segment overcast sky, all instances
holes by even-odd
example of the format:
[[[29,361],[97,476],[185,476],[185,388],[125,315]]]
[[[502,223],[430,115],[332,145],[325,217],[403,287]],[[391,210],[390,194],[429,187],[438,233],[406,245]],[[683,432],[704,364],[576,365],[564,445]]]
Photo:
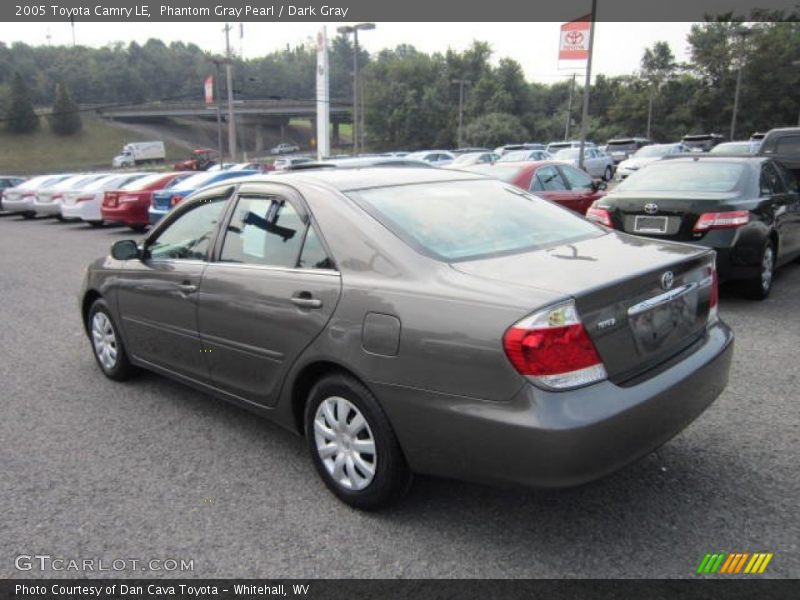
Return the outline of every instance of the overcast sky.
[[[557,59],[560,23],[377,23],[374,31],[360,32],[359,41],[370,53],[408,43],[425,52],[466,49],[473,40],[488,41],[494,51],[493,61],[507,56],[520,62],[529,80],[548,83],[570,77],[576,66],[583,70],[583,62],[570,61],[559,63]],[[691,23],[621,23],[601,22],[596,25],[593,74],[601,73],[612,76],[632,73],[637,70],[644,49],[656,41],[667,41],[679,61],[688,60],[686,36],[691,28]],[[99,47],[116,41],[141,43],[152,37],[159,38],[166,43],[177,41],[191,42],[211,52],[224,51],[223,23],[76,23],[75,29],[78,44]],[[339,23],[263,23],[245,23],[242,47],[245,58],[253,58],[283,47],[304,42],[315,35],[322,25],[327,25],[329,38],[333,36]],[[53,45],[73,43],[69,22],[52,23],[17,23],[3,27],[0,40],[8,44],[18,41],[34,44],[46,44],[48,34]],[[239,26],[232,31],[232,41],[236,52],[240,51]]]

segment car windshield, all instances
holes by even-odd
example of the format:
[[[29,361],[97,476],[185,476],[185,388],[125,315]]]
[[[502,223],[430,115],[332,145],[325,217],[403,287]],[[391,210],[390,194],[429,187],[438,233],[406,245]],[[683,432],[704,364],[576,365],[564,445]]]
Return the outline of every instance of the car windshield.
[[[360,206],[406,243],[420,252],[442,261],[449,262],[478,259],[497,255],[518,253],[604,234],[601,230],[583,219],[548,202],[502,182],[489,180],[468,181],[430,183],[367,189],[348,193]]]
[[[148,186],[155,183],[164,177],[164,173],[158,173],[139,178],[123,186],[121,189],[127,191],[134,190],[138,190]]]
[[[722,154],[729,154],[748,155],[752,154],[752,144],[749,142],[730,142],[720,144],[711,149],[709,153]]]
[[[557,151],[554,158],[561,159],[577,159],[579,155],[580,150],[577,148],[568,148]]]
[[[702,161],[680,162],[674,162],[667,160],[654,163],[632,175],[617,186],[615,191],[638,192],[729,192],[735,189],[745,170],[744,165],[730,162],[706,162]]]
[[[645,146],[640,149],[633,154],[633,156],[638,158],[655,157],[662,157],[668,155],[670,151],[671,147],[669,146]]]

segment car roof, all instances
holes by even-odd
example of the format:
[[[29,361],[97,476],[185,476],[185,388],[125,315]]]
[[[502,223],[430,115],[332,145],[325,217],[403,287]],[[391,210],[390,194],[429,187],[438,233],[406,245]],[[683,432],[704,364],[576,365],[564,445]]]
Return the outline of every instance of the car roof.
[[[433,183],[464,180],[483,179],[481,175],[465,171],[445,169],[383,166],[379,167],[344,169],[329,169],[290,171],[281,173],[256,175],[241,179],[241,183],[252,183],[257,182],[274,183],[322,185],[342,192],[379,187],[389,187],[412,184]]]
[[[735,154],[725,155],[727,154],[712,154],[705,153],[694,155],[677,155],[664,158],[670,162],[695,162],[699,161],[708,162],[715,162],[757,164],[770,159],[770,157]]]

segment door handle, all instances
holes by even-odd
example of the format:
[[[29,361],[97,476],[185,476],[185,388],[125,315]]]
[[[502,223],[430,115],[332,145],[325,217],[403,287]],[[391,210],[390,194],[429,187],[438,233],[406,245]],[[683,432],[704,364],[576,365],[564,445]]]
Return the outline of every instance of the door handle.
[[[308,308],[322,308],[322,301],[313,297],[309,292],[300,292],[290,298],[290,301],[295,305],[299,307]]]
[[[197,286],[187,281],[182,283],[178,286],[181,292],[186,294],[193,293],[197,291]]]

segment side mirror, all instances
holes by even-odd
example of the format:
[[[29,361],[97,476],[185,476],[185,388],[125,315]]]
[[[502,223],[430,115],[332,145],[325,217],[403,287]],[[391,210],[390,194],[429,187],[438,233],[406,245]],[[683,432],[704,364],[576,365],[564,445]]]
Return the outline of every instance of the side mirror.
[[[129,260],[140,257],[140,252],[137,243],[133,240],[121,240],[113,243],[111,250],[111,256],[117,260]]]

